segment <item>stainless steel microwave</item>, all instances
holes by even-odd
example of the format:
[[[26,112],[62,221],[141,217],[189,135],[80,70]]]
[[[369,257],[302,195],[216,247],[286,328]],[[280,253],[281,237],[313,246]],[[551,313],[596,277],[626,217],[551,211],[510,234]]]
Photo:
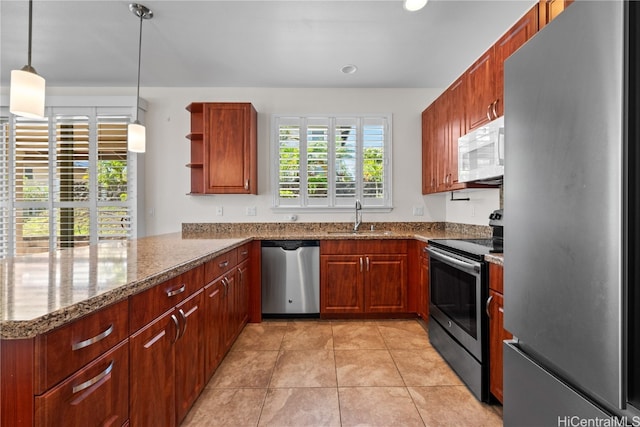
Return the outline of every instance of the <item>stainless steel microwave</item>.
[[[504,174],[504,116],[497,119],[482,126],[463,136],[458,139],[458,178],[459,182],[492,181],[497,182],[501,180]]]

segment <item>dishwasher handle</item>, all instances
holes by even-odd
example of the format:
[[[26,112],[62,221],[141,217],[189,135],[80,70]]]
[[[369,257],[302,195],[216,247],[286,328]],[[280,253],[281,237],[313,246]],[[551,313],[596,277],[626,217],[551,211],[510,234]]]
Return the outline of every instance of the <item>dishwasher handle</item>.
[[[319,246],[319,240],[264,240],[261,244],[262,247],[274,247],[281,248],[288,251],[294,251],[302,247],[315,247]]]

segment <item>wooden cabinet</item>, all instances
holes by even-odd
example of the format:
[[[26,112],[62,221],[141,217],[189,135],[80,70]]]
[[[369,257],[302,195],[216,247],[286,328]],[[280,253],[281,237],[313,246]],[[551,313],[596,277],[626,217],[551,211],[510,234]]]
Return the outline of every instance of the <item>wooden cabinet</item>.
[[[467,129],[472,130],[485,124],[503,115],[504,111],[504,61],[538,31],[538,6],[534,6],[515,24],[466,71],[467,87]]]
[[[205,326],[203,332],[205,371],[205,376],[208,380],[213,374],[232,344],[248,321],[249,317],[249,303],[251,271],[251,252],[252,244],[249,243],[215,258],[205,264],[205,279],[208,283],[205,288]]]
[[[198,267],[130,298],[130,314],[132,334],[130,338],[131,425],[158,425],[173,426],[180,423],[204,386],[204,351],[202,339],[204,326],[203,293],[203,267]]]
[[[530,11],[521,18],[515,25],[496,42],[494,46],[495,66],[495,95],[496,99],[494,107],[495,111],[494,118],[496,118],[504,115],[504,62],[533,36],[538,32],[538,7],[533,7]]]
[[[489,297],[486,304],[487,312],[489,316],[489,388],[491,393],[498,401],[503,402],[503,340],[511,339],[512,335],[508,331],[504,330],[504,309],[503,286],[503,267],[499,265],[490,263],[489,266]]]
[[[32,339],[3,340],[0,346],[0,392],[1,398],[0,424],[15,426],[47,426],[60,425],[60,419],[68,425],[99,426],[108,425],[123,425],[129,419],[128,300],[111,305]]]
[[[575,0],[540,0],[539,5],[539,15],[538,28],[541,29],[555,18],[571,4]]]
[[[482,55],[431,104],[422,114],[422,193],[427,194],[458,190],[470,187],[483,186],[472,183],[458,183],[458,138],[466,133],[499,117],[504,114],[504,61],[538,31],[538,14],[539,6],[536,5],[526,14],[492,46]]]
[[[129,364],[128,345],[127,341],[123,341],[61,383],[45,393],[35,397],[35,426],[60,426],[62,421],[64,425],[85,426],[122,426],[128,420],[129,388]]]
[[[203,299],[204,293],[202,289],[176,307],[181,325],[181,330],[175,346],[175,364],[176,420],[178,425],[183,420],[205,386],[204,361],[204,310]]]
[[[466,133],[465,110],[466,81],[463,76],[457,80],[422,113],[423,187],[423,194],[451,191],[467,188],[468,184],[458,182],[458,138]]]
[[[467,127],[470,131],[498,117],[495,109],[498,102],[498,97],[495,82],[495,71],[496,65],[495,48],[492,46],[472,64],[465,74],[468,89],[466,98],[467,108]]]
[[[191,103],[186,109],[191,113],[191,132],[186,136],[190,141],[191,158],[188,166],[191,171],[191,194],[257,194],[257,112],[251,103],[199,103]]]
[[[132,426],[176,426],[174,373],[175,369],[175,359],[174,344],[179,332],[176,315],[171,311],[159,317],[130,337],[130,420]]]
[[[396,240],[375,241],[353,240],[343,240],[339,241],[321,241],[320,287],[321,315],[377,313],[407,313],[407,242]]]

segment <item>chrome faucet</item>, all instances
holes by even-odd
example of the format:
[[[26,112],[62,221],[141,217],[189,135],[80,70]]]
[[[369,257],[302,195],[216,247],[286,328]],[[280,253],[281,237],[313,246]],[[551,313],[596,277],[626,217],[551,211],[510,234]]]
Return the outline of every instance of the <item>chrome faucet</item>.
[[[355,219],[353,231],[357,232],[362,222],[362,214],[361,210],[362,208],[361,204],[359,200],[356,200],[355,205]]]

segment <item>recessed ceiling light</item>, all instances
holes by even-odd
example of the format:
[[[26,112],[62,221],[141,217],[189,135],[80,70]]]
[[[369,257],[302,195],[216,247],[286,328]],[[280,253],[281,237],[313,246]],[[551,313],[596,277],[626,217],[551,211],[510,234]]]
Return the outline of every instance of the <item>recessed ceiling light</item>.
[[[346,65],[341,68],[341,72],[345,74],[354,74],[357,70],[358,69],[357,66],[351,64],[347,64],[349,65]]]
[[[413,12],[413,11],[417,11],[421,9],[426,5],[428,0],[404,0],[404,6],[405,10]]]

